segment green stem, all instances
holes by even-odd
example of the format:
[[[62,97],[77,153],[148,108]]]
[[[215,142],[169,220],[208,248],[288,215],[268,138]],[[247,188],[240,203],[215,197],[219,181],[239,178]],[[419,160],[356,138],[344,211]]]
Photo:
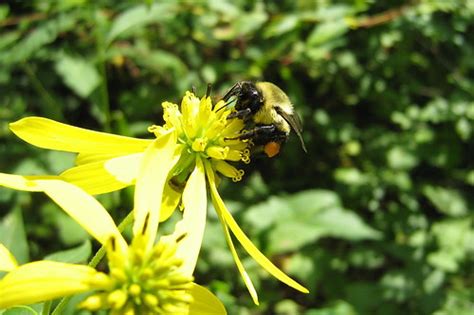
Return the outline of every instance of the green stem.
[[[99,59],[99,70],[102,78],[102,82],[100,88],[100,99],[102,111],[104,115],[104,128],[106,132],[111,132],[111,122],[110,103],[108,89],[108,82],[106,68],[106,49],[107,49],[103,34],[102,22],[100,17],[96,17],[97,27],[95,31],[96,37],[96,46],[97,52]]]
[[[23,63],[23,68],[29,78],[31,82],[32,86],[43,100],[45,105],[47,113],[49,114],[45,115],[57,120],[64,120],[64,119],[60,105],[56,103],[52,96],[48,92],[43,85],[36,75],[29,63]]]
[[[50,300],[51,301],[47,301],[43,304],[42,315],[47,315],[49,314],[51,309],[52,301]]]
[[[90,261],[88,265],[88,266],[92,267],[96,267],[105,255],[106,254],[106,250],[105,246],[102,245]],[[62,314],[64,309],[69,301],[70,301],[71,297],[63,297],[56,307],[53,312],[52,315],[58,315]],[[121,233],[133,220],[133,211],[131,211],[122,221],[118,226],[118,229]]]

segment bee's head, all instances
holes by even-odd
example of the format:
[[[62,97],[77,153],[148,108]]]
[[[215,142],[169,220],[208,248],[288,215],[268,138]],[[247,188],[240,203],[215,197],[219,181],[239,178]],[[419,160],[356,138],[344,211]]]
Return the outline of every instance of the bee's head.
[[[256,112],[260,107],[263,101],[263,97],[261,93],[254,83],[249,81],[240,82],[240,88],[237,94],[237,101],[235,107],[236,110],[240,110],[248,108],[250,109],[252,113]]]

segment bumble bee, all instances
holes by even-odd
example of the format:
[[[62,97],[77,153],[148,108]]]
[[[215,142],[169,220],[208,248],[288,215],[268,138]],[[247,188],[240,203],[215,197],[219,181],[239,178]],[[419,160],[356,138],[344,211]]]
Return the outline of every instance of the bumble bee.
[[[288,140],[291,129],[295,131],[301,143],[303,150],[307,152],[302,136],[302,126],[300,118],[294,110],[293,106],[287,95],[275,84],[268,82],[258,82],[242,81],[237,83],[224,95],[223,99],[228,105],[230,99],[234,97],[236,102],[234,107],[235,111],[228,115],[227,119],[238,118],[243,119],[246,125],[250,129],[242,132],[238,139],[251,139],[254,144],[263,146],[263,150],[269,158],[278,154],[280,150],[281,144]]]

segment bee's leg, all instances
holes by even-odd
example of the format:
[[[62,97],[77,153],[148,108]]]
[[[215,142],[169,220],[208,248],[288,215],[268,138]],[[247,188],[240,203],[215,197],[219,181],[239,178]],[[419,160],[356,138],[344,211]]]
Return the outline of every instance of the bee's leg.
[[[282,142],[286,141],[288,135],[284,132],[277,129],[275,125],[259,125],[250,130],[243,132],[238,138],[242,140],[249,139],[253,139],[254,143],[258,145],[267,143],[271,141],[282,143]]]
[[[227,119],[238,118],[243,119],[245,120],[252,112],[250,108],[247,108],[240,110],[230,113],[227,117]]]

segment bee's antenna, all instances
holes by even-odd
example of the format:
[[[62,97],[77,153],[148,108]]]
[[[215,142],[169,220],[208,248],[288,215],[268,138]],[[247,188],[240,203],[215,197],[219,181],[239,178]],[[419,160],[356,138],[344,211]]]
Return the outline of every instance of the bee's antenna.
[[[231,104],[231,103],[235,102],[235,99],[233,99],[228,101],[224,104],[224,105],[217,109],[216,112],[217,112],[225,108]]]
[[[210,83],[208,83],[205,98],[206,96],[206,98],[210,96],[212,91],[212,84]]]

